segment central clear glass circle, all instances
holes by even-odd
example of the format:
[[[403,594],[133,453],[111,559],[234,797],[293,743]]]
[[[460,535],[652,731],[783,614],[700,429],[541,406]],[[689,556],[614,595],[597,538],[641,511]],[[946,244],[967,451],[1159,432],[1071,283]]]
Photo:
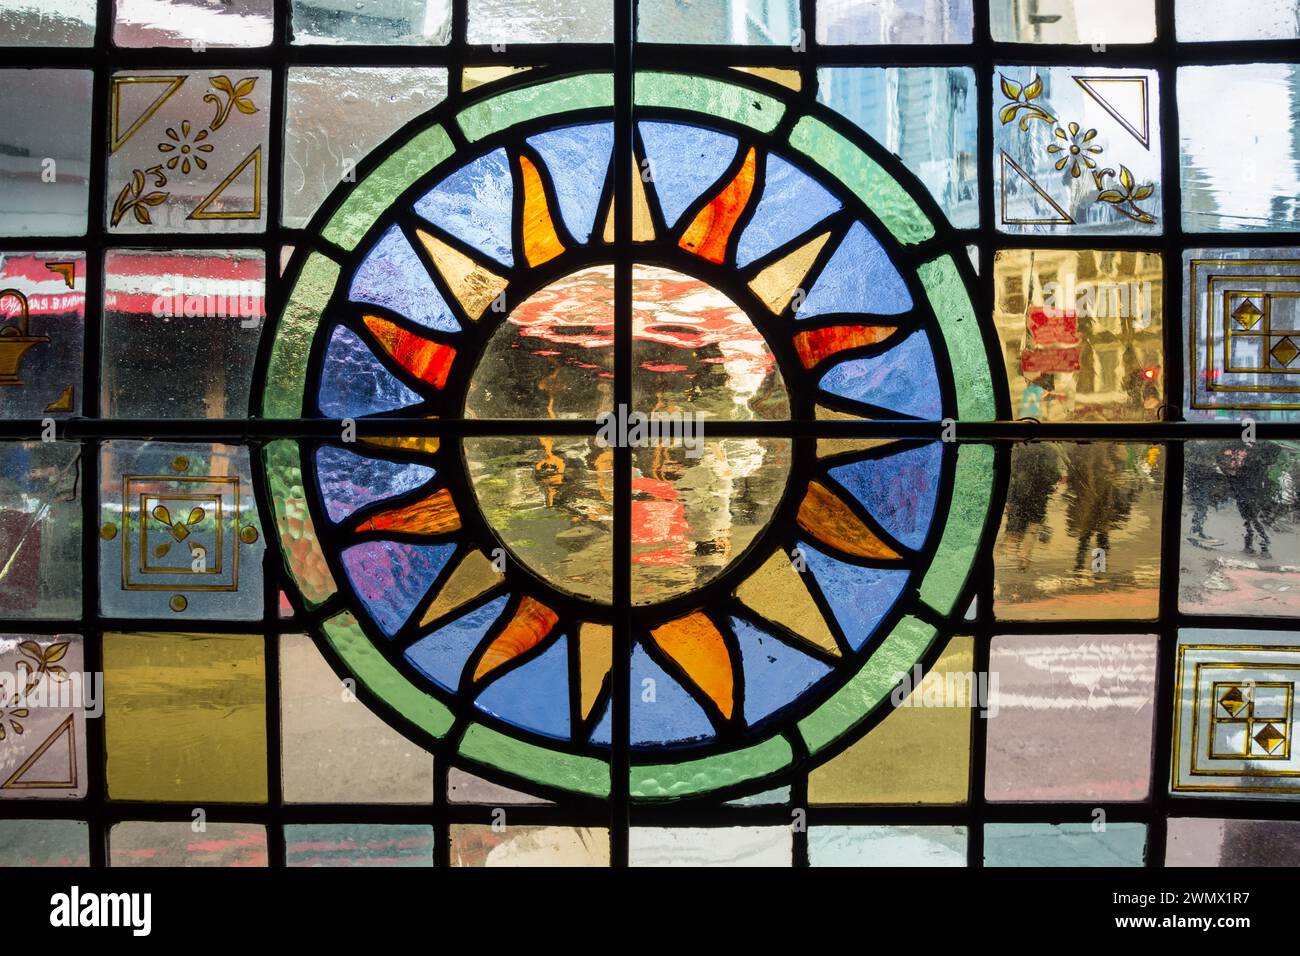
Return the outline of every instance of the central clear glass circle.
[[[790,476],[791,442],[786,438],[709,437],[709,421],[786,420],[790,414],[788,394],[771,348],[745,312],[723,293],[701,280],[668,269],[639,265],[633,270],[633,406],[614,416],[613,444],[625,441],[632,449],[631,593],[635,605],[649,605],[686,593],[714,579],[745,551],[771,519]],[[614,410],[614,270],[607,264],[575,272],[542,289],[514,309],[485,346],[466,393],[466,419],[524,419],[537,422],[536,434],[467,438],[462,441],[470,483],[486,521],[509,551],[535,574],[562,591],[605,604],[612,602],[613,556],[614,451],[601,418]],[[546,420],[591,420],[591,435],[547,435]],[[617,428],[620,422],[635,423],[635,417],[674,423],[672,433],[658,427],[658,436]]]

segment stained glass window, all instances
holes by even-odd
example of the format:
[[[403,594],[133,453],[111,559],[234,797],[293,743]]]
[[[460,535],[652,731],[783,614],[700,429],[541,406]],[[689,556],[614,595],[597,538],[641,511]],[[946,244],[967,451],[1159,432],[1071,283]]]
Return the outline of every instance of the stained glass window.
[[[1300,35],[1297,4],[1051,0],[519,0],[0,1],[0,684],[0,863],[82,866],[1242,866],[1300,862],[1294,830],[1300,594],[1300,313],[1295,124],[1300,88],[1285,42]]]

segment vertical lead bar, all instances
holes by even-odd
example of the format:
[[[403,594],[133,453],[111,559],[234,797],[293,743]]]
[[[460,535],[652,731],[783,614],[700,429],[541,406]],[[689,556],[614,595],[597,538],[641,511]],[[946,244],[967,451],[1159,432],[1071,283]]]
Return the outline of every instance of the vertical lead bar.
[[[633,265],[632,232],[633,104],[636,0],[614,0],[614,105],[613,187],[615,218],[615,333],[614,337],[615,413],[621,408],[632,409],[632,277]],[[626,867],[628,858],[628,817],[630,700],[629,667],[631,652],[631,498],[632,460],[630,448],[621,442],[615,449],[613,605],[615,610],[611,680],[612,721],[610,811],[610,865]]]

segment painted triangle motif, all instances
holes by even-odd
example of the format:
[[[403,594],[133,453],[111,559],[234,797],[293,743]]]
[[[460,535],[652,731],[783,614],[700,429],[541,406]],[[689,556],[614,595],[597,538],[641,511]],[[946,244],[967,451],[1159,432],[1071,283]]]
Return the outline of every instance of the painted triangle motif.
[[[78,786],[74,719],[74,715],[70,714],[27,758],[0,787],[0,789],[72,789]]]
[[[115,76],[111,80],[110,153],[115,152],[131,138],[185,82],[186,75]],[[151,101],[141,107],[141,103],[156,87],[163,87]],[[124,108],[136,116],[126,127],[123,115]],[[134,94],[124,97],[123,93]]]
[[[194,220],[225,219],[259,219],[261,214],[262,152],[260,144],[246,157],[198,204],[188,217]],[[218,211],[210,211],[209,207],[221,197],[227,189],[241,177],[251,164],[253,168],[252,197],[252,208],[242,210],[222,209]]]
[[[1150,150],[1150,126],[1148,88],[1148,78],[1144,76],[1113,77],[1109,76],[1074,76],[1075,82],[1146,148]]]
[[[1001,152],[1001,214],[1003,223],[1014,225],[1071,225],[1075,222],[1070,215],[1005,152]],[[1008,205],[1008,186],[1018,182],[1031,189],[1042,204],[1039,208],[1040,215],[1033,217],[1010,217]],[[1029,196],[1031,203],[1035,196]]]

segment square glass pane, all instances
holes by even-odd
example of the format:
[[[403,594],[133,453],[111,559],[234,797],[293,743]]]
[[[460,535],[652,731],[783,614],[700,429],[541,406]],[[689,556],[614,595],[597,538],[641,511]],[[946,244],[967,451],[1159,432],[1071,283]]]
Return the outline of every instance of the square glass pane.
[[[200,53],[207,47],[265,47],[271,43],[273,35],[273,0],[114,0],[114,16],[113,43],[120,47],[188,47]]]
[[[86,281],[86,259],[81,252],[0,252],[0,328],[0,414],[2,418],[59,418],[77,415],[81,412]]]
[[[864,44],[921,44],[970,43],[973,38],[973,0],[910,0],[901,3],[896,0],[817,0],[817,41],[829,45]]]
[[[1183,261],[1185,353],[1190,364],[1185,373],[1184,409],[1189,419],[1293,421],[1300,417],[1300,273],[1300,248],[1234,248],[1186,250]]]
[[[84,821],[64,820],[0,819],[0,867],[85,867],[89,865],[89,827]]]
[[[429,867],[433,866],[434,828],[426,825],[358,823],[338,823],[334,824],[305,824],[287,825],[284,832],[285,838],[286,865],[292,867],[342,867],[365,866],[388,867]]]
[[[552,0],[523,4],[510,0],[468,0],[467,40],[471,44],[507,45],[521,43],[607,43],[613,40],[613,0]]]
[[[92,74],[87,70],[0,70],[0,141],[6,145],[0,153],[0,236],[78,236],[86,232],[89,187]]]
[[[195,832],[190,822],[127,821],[113,826],[109,834],[109,866],[116,867],[151,866],[174,867],[263,867],[268,865],[266,828],[254,824],[215,822],[206,822],[202,831]]]
[[[288,70],[282,222],[290,228],[305,228],[320,204],[341,181],[355,181],[357,166],[372,150],[410,120],[441,102],[447,94],[447,70],[442,68],[301,67]]]
[[[77,619],[81,613],[81,445],[74,442],[0,442],[0,616],[21,619]]]
[[[734,0],[724,5],[683,2],[679,0],[640,0],[637,7],[637,38],[644,42],[692,44],[716,43],[738,45],[746,44],[790,46],[797,41],[800,21],[800,0]]]
[[[608,867],[610,862],[609,831],[603,828],[532,825],[513,825],[503,828],[485,824],[451,824],[450,829],[450,858],[452,866],[463,867],[527,866],[542,867]]]
[[[792,858],[792,831],[790,827],[755,826],[751,827],[690,827],[658,828],[633,826],[628,835],[629,865],[635,867],[685,866],[690,867],[790,867]]]
[[[447,44],[451,34],[451,0],[365,0],[358,2],[343,0],[293,0],[291,15],[291,42],[298,44],[345,44],[422,46]]]
[[[1064,443],[1034,442],[1013,445],[1005,518],[995,548],[994,611],[997,618],[1017,620],[1150,620],[1157,616],[1159,601],[1161,521],[1166,453],[1162,446],[1142,443]]]
[[[925,184],[953,225],[959,228],[976,228],[979,224],[979,191],[977,165],[977,121],[975,72],[967,68],[832,68],[818,70],[818,99],[845,115],[892,152]]]
[[[993,97],[993,188],[998,230],[1014,234],[1161,234],[1162,200],[1158,78],[1154,70],[1090,67],[1002,66],[995,67]]]
[[[1107,45],[1149,43],[1156,38],[1155,0],[1040,0],[1032,4],[1019,0],[990,0],[990,27],[993,40],[997,42],[1067,44],[1089,44],[1098,52],[1104,52]]]
[[[78,634],[0,634],[0,671],[7,700],[0,714],[1,741],[0,750],[0,800],[53,799],[78,799],[87,793],[86,744],[86,701],[98,701],[99,685],[90,685],[84,664],[83,639]]]
[[[832,867],[904,867],[965,866],[967,862],[967,831],[965,826],[811,826],[808,832],[808,856],[810,865]]]
[[[263,616],[262,563],[264,544],[253,489],[248,447],[243,446],[121,441],[106,442],[101,450],[100,608],[106,616],[166,619],[177,623],[187,618],[257,620]]]
[[[96,0],[0,0],[0,47],[87,47],[93,45],[96,21]]]
[[[1183,42],[1210,41],[1284,40],[1300,38],[1300,0],[1176,0],[1176,30],[1178,40]]]
[[[1183,227],[1188,232],[1300,231],[1300,143],[1293,134],[1300,121],[1300,64],[1271,63],[1184,67],[1178,69],[1179,136]]]
[[[112,799],[206,803],[265,803],[267,798],[266,705],[264,638],[256,635],[154,633],[109,633],[103,636],[106,759],[108,796]],[[172,825],[181,850],[194,836],[189,820]]]
[[[112,250],[105,256],[105,301],[101,401],[105,416],[124,418],[246,418],[252,373],[265,311],[265,254],[252,250],[185,251],[161,249]]]
[[[271,86],[269,71],[215,68],[201,71],[146,71],[114,74],[110,79],[109,150],[105,213],[109,230],[121,233],[149,233],[258,232],[264,229]]]
[[[1198,441],[1185,444],[1179,609],[1185,613],[1242,616],[1300,616],[1300,593],[1296,570],[1300,565],[1300,442]]]
[[[1108,823],[1104,829],[1096,830],[1091,823],[1043,824],[1038,823],[985,824],[984,866],[989,867],[1137,867],[1143,866],[1146,850],[1147,829],[1144,823]]]
[[[1157,253],[1097,250],[999,249],[994,260],[994,317],[1005,361],[1013,417],[1043,421],[1158,421],[1163,400],[1163,258]]]

